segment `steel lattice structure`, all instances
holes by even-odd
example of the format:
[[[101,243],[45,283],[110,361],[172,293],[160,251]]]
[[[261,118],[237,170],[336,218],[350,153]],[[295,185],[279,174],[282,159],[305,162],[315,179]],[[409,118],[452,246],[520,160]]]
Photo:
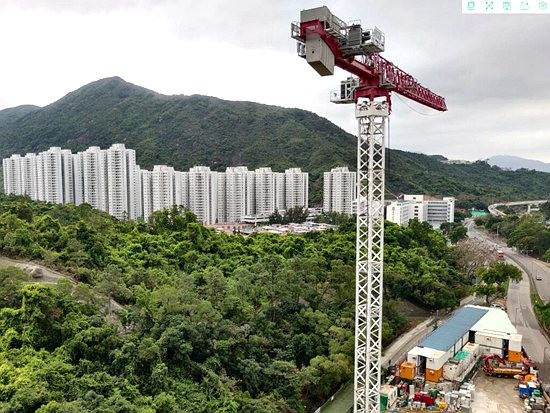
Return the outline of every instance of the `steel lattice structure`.
[[[393,91],[424,105],[440,111],[446,111],[445,99],[421,85],[416,79],[379,55],[384,49],[384,35],[378,28],[363,30],[360,23],[345,23],[330,12],[326,6],[301,11],[301,22],[291,24],[291,37],[297,40],[297,49],[299,56],[304,58],[322,76],[333,75],[335,65],[354,75],[341,83],[340,90],[331,94],[331,100],[335,103],[355,103],[359,128],[357,150],[357,226],[356,249],[356,284],[354,398],[354,413],[380,413],[380,401],[382,314],[383,281],[385,145],[386,127],[391,109],[390,93]]]
[[[387,102],[366,101],[356,105],[356,117],[359,125],[357,151],[357,175],[358,197],[357,220],[356,255],[355,367],[354,372],[355,404],[355,413],[380,412],[379,400],[381,343],[382,331],[382,306],[384,231],[384,198],[385,176],[384,172],[386,127],[389,110]]]

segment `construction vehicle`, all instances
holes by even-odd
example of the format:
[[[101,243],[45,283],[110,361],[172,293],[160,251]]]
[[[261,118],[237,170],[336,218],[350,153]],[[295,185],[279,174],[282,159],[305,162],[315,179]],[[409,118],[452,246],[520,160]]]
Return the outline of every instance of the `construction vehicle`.
[[[492,354],[484,357],[483,362],[483,370],[486,374],[490,376],[505,377],[512,378],[517,375],[524,375],[529,373],[529,366],[525,364],[521,364],[522,367],[515,367],[506,363],[506,362],[503,358],[496,354]]]

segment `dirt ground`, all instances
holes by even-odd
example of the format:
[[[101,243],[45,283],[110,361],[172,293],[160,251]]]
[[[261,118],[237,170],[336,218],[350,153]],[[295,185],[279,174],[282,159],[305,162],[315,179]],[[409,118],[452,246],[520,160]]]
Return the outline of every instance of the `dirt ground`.
[[[518,390],[514,389],[517,380],[512,379],[492,377],[485,375],[482,371],[478,371],[474,381],[476,388],[472,405],[472,413],[524,413],[523,402],[518,396]]]

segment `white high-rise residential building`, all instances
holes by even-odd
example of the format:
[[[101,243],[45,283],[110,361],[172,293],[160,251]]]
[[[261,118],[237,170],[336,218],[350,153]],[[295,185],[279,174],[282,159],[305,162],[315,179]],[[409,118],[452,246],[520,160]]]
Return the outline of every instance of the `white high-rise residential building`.
[[[257,215],[269,215],[273,213],[275,209],[275,176],[270,167],[266,167],[262,168],[259,168],[254,171],[255,202],[255,209],[254,213]]]
[[[403,200],[395,201],[389,204],[386,209],[386,219],[402,226],[407,226],[410,219],[417,219],[420,221],[426,221],[435,228],[439,228],[442,223],[454,221],[454,198],[448,197],[441,199],[434,198],[423,195],[404,195]]]
[[[43,158],[40,153],[39,153],[36,158],[37,178],[37,200],[43,201],[45,200],[44,189],[44,179],[43,162]]]
[[[185,208],[189,208],[189,173],[185,172],[175,171],[174,174],[175,180],[174,178],[175,184],[175,205],[179,206],[183,206]]]
[[[74,190],[74,177],[73,158],[71,150],[61,150],[62,169],[63,203],[75,203]]]
[[[113,144],[110,148],[103,150],[95,145],[75,154],[55,146],[39,154],[29,153],[23,157],[16,154],[3,160],[4,182],[5,192],[20,195],[28,195],[31,199],[57,203],[90,204],[93,208],[105,211],[119,219],[149,218],[154,211],[170,208],[175,205],[189,208],[204,224],[227,223],[239,223],[244,216],[268,216],[277,209],[284,210],[297,206],[308,207],[308,175],[299,168],[291,168],[282,173],[273,171],[268,167],[249,171],[246,166],[228,167],[225,173],[214,172],[205,166],[195,166],[187,172],[175,171],[173,167],[157,164],[152,171],[141,170],[137,164],[135,150],[125,148],[125,144]]]
[[[14,154],[9,158],[3,159],[3,174],[4,192],[7,194],[15,194],[17,195],[22,194],[21,167],[21,156],[18,154]]]
[[[350,172],[348,167],[338,167],[333,169],[329,172],[325,172],[323,178],[323,212],[332,212],[345,213],[351,215],[353,212],[353,204],[357,197],[357,191],[356,172]]]
[[[153,188],[152,172],[147,170],[140,170],[141,180],[141,198],[143,202],[142,206],[143,210],[143,217],[146,222],[153,213]]]
[[[57,147],[52,147],[45,152],[41,152],[38,156],[42,159],[41,165],[42,169],[37,172],[43,176],[43,201],[60,204],[64,202],[64,195],[63,180],[64,176],[63,169],[63,157],[61,148]]]
[[[175,203],[174,190],[174,168],[164,165],[155,165],[152,172],[152,179],[153,211],[159,211],[165,209],[169,209],[173,207]]]
[[[33,200],[38,200],[37,182],[37,165],[36,154],[32,153],[27,153],[21,160],[21,186],[22,194],[29,196]]]
[[[247,183],[250,175],[247,166],[240,166],[236,167],[227,167],[225,174],[219,174],[219,176],[224,175],[224,178],[220,178],[218,192],[222,194],[223,198],[218,197],[218,204],[224,205],[224,208],[219,209],[218,218],[218,222],[236,223],[240,221],[243,216],[247,215],[247,207],[250,203],[249,199],[250,195],[249,186]],[[220,212],[225,215],[220,217]],[[225,186],[222,189],[221,185]]]
[[[143,217],[143,205],[142,192],[141,175],[141,171],[139,165],[136,165],[134,169],[133,176],[133,182],[131,181],[130,186],[133,190],[133,198],[131,195],[129,203],[130,211],[130,219],[135,219]]]
[[[256,213],[256,202],[255,179],[255,171],[248,171],[246,174],[246,194],[247,192],[246,201],[246,216],[253,215]]]
[[[217,223],[225,223],[229,222],[227,219],[227,211],[226,184],[227,180],[226,173],[218,173],[217,176],[217,212],[216,210]]]
[[[194,212],[198,220],[206,224],[214,224],[217,220],[217,183],[218,177],[216,172],[212,172],[209,167],[203,166],[195,166],[189,170],[189,209]]]
[[[73,166],[74,186],[74,201],[75,205],[79,205],[84,203],[84,189],[83,172],[82,153],[81,152],[72,155]]]
[[[275,208],[279,211],[286,210],[286,174],[278,172],[279,173],[274,173],[275,185],[275,198],[274,200],[275,204]]]
[[[126,149],[124,144],[113,144],[110,148],[106,150],[107,162],[108,196],[108,202],[109,214],[119,219],[135,219],[141,215],[141,203],[138,166],[136,164],[136,155],[134,150],[130,149]]]
[[[99,209],[104,211],[108,211],[108,202],[107,161],[107,156],[106,151],[102,150],[98,147],[93,146],[81,153],[82,158],[83,180],[83,198],[84,202],[89,204],[94,208]]]
[[[308,208],[308,173],[302,172],[300,168],[291,168],[286,170],[285,171],[285,185],[284,192],[286,195],[285,210],[297,207],[301,207]]]

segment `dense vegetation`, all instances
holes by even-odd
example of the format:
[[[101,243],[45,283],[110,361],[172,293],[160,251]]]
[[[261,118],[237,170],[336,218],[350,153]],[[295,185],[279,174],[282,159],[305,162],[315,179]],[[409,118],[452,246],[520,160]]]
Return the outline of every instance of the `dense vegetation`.
[[[502,217],[490,216],[475,219],[476,224],[496,233],[497,232],[506,238],[508,246],[515,247],[520,251],[533,256],[549,261],[550,259],[550,227],[546,224],[546,220],[550,218],[549,209],[550,202],[542,205],[540,213],[524,215],[520,216],[516,215],[507,215]]]
[[[249,102],[232,102],[204,96],[166,96],[128,83],[119,78],[108,78],[91,83],[69,94],[51,105],[41,108],[27,106],[0,111],[0,156],[5,157],[15,153],[38,152],[54,145],[77,151],[95,145],[106,148],[115,142],[120,142],[137,151],[137,162],[144,168],[150,168],[155,164],[169,164],[182,171],[199,164],[211,166],[215,170],[225,170],[226,166],[245,165],[254,168],[267,165],[279,171],[289,167],[299,167],[310,173],[311,203],[320,203],[322,195],[322,173],[336,166],[347,165],[353,168],[356,163],[355,138],[327,120],[307,111],[270,106]],[[526,199],[539,199],[547,195],[550,184],[550,174],[525,170],[505,171],[482,162],[465,165],[451,165],[441,162],[446,158],[391,150],[387,156],[388,163],[387,188],[393,193],[423,193],[441,196],[456,196],[459,200],[459,205],[483,207],[495,201]]]
[[[311,412],[352,375],[355,231],[353,222],[344,223],[338,230],[286,236],[259,234],[248,237],[220,234],[197,223],[191,212],[174,210],[155,213],[150,223],[118,221],[87,206],[36,203],[23,198],[0,198],[0,253],[7,256],[32,258],[72,275],[80,283],[61,282],[56,286],[29,284],[22,273],[11,268],[0,270],[0,367],[0,411],[53,413],[90,412]],[[455,307],[468,288],[466,280],[453,267],[445,238],[425,224],[414,220],[407,229],[389,223],[386,228],[385,271],[384,344],[404,328],[404,319],[395,300],[404,297],[430,309]],[[115,315],[109,311],[117,306],[104,297],[108,296],[124,307]]]

